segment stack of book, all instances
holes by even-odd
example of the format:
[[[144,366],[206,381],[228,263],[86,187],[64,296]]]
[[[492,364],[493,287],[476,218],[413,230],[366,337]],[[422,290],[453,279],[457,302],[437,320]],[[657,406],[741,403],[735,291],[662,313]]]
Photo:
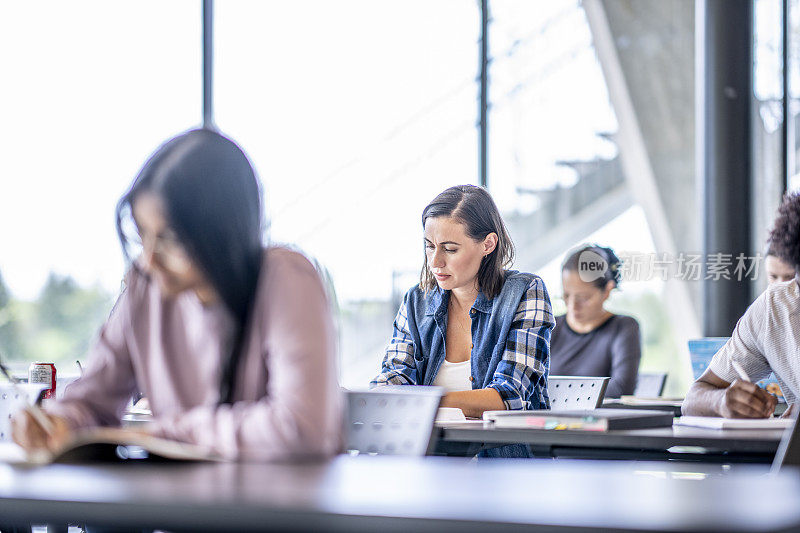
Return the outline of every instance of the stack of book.
[[[671,412],[661,411],[614,409],[599,408],[590,410],[567,410],[559,411],[545,410],[523,411],[488,411],[484,413],[483,419],[495,428],[597,431],[603,431],[621,429],[636,429],[672,426],[673,418]]]

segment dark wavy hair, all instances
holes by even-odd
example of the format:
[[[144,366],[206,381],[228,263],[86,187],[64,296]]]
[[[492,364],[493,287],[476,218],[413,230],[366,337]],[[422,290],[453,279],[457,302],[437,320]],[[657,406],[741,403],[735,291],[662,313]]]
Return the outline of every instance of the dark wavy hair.
[[[621,261],[612,248],[600,246],[596,244],[589,244],[580,247],[568,255],[561,268],[562,272],[566,271],[575,272],[579,271],[579,259],[581,254],[588,251],[593,252],[605,259],[608,266],[602,276],[593,281],[592,284],[599,289],[604,289],[609,281],[614,283],[617,288],[621,280]]]
[[[117,230],[126,260],[131,264],[130,245],[123,230],[123,221],[142,192],[154,193],[163,201],[168,223],[196,266],[200,269],[232,315],[236,325],[235,340],[229,357],[221,362],[220,403],[231,403],[237,369],[244,343],[262,263],[263,234],[261,188],[251,163],[238,145],[219,133],[205,129],[190,130],[171,139],[157,149],[144,165],[128,190],[119,201],[116,210]]]
[[[773,255],[787,262],[800,272],[800,193],[787,193],[778,209],[778,213],[769,236],[769,244]]]
[[[468,236],[476,241],[481,241],[492,232],[498,236],[498,243],[493,252],[483,258],[477,276],[478,288],[488,299],[492,299],[501,292],[505,279],[505,268],[513,262],[514,248],[498,209],[489,193],[482,187],[470,185],[461,185],[447,188],[425,207],[422,214],[422,225],[424,229],[427,219],[437,217],[451,217],[464,225]],[[426,292],[436,288],[437,283],[427,264],[427,257],[424,257],[419,286]]]

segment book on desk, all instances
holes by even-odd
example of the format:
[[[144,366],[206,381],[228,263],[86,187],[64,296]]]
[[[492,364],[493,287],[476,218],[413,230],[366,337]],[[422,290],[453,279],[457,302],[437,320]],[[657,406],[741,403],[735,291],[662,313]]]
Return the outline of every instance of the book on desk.
[[[123,428],[99,427],[80,431],[71,439],[56,451],[40,450],[26,453],[24,449],[10,442],[0,443],[0,462],[16,464],[38,465],[56,463],[110,462],[147,459],[158,461],[172,460],[183,461],[217,461],[222,460],[208,449],[196,445],[155,437]]]
[[[681,415],[682,398],[665,398],[661,397],[653,398],[630,396],[623,395],[621,398],[605,399],[602,404],[602,408],[619,409],[628,409],[655,410],[671,412],[676,417]]]
[[[500,428],[596,431],[603,431],[619,429],[636,429],[662,427],[670,427],[674,421],[671,413],[663,411],[612,409],[599,408],[590,410],[576,410],[488,411],[484,413],[483,419],[493,427]]]

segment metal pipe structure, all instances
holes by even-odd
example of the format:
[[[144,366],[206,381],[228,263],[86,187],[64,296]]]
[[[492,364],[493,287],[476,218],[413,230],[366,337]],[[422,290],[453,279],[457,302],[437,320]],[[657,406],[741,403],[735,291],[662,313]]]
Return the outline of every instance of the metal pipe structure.
[[[204,128],[215,129],[214,119],[213,98],[213,0],[202,0],[202,7],[203,14],[202,33],[203,59],[203,119],[202,123]]]
[[[480,84],[479,123],[479,171],[480,185],[484,187],[488,185],[488,92],[489,87],[488,76],[489,59],[488,40],[489,12],[489,0],[480,0],[481,12]]]

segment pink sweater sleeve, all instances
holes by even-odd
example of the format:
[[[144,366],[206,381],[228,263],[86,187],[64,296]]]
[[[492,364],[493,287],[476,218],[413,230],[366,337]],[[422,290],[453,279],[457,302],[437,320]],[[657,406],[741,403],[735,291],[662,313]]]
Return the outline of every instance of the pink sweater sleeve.
[[[103,425],[112,426],[119,425],[122,412],[136,388],[135,378],[124,332],[130,325],[130,291],[133,289],[129,286],[120,296],[108,319],[101,329],[90,351],[84,375],[78,380],[67,386],[62,400],[47,407],[48,412],[65,418],[74,429]]]
[[[260,323],[254,330],[263,333],[259,345],[267,370],[266,396],[257,401],[241,401],[228,405],[202,405],[178,415],[159,418],[151,429],[156,435],[209,447],[228,459],[272,460],[331,455],[339,451],[341,444],[341,395],[336,378],[335,331],[326,295],[319,277],[311,264],[300,254],[283,250],[273,254],[267,264],[267,282],[262,284],[253,318]],[[239,382],[247,382],[249,376],[239,368]]]

